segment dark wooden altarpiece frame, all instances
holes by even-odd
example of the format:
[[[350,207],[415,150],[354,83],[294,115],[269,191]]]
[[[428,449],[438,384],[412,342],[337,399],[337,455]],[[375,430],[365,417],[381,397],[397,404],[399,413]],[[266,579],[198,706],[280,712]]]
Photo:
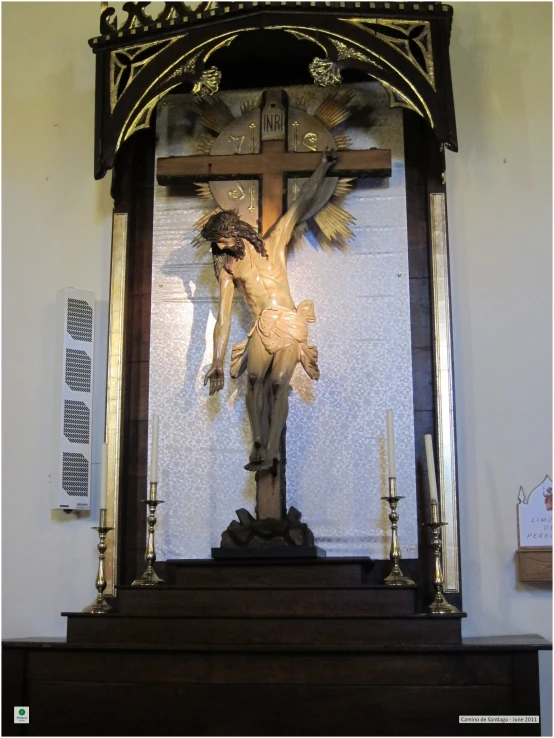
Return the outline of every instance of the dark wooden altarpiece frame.
[[[391,105],[404,107],[404,124],[413,382],[416,479],[419,523],[429,520],[424,435],[432,432],[440,465],[442,515],[450,524],[443,540],[446,586],[451,602],[461,607],[452,374],[444,170],[444,148],[457,149],[448,49],[453,9],[440,3],[278,2],[228,3],[203,3],[194,13],[183,3],[169,3],[155,20],[146,14],[147,3],[127,3],[128,20],[118,30],[111,7],[103,11],[101,22],[102,35],[89,41],[97,62],[94,174],[99,179],[113,167],[112,191],[114,208],[106,436],[110,445],[108,521],[115,526],[115,555],[108,554],[108,594],[115,584],[129,584],[144,568],[146,508],[141,502],[147,489],[148,396],[155,144],[155,106],[170,90],[206,94],[219,84],[221,89],[301,84],[315,82],[321,84],[377,79],[388,91]],[[420,583],[421,610],[431,591],[429,551],[425,533],[419,536],[418,561],[407,562]],[[374,566],[376,581],[383,575],[383,561]]]
[[[432,432],[439,469],[444,556],[448,600],[461,609],[450,322],[444,147],[457,149],[448,56],[452,9],[439,3],[303,2],[202,3],[193,13],[183,2],[168,2],[156,19],[146,15],[146,2],[124,4],[129,17],[119,30],[112,22],[113,8],[102,11],[101,36],[90,42],[97,59],[95,177],[101,177],[113,167],[112,193],[114,198],[106,430],[108,445],[108,525],[115,525],[107,555],[109,595],[121,584],[111,611],[68,613],[67,638],[12,639],[3,642],[3,735],[11,735],[191,735],[484,735],[482,724],[459,723],[459,716],[540,715],[538,651],[551,648],[539,635],[461,638],[462,612],[448,615],[427,614],[431,587],[426,530],[419,537],[418,559],[409,563],[418,588],[382,586],[385,562],[371,562],[363,557],[235,562],[210,560],[157,563],[167,574],[167,587],[127,586],[144,568],[147,441],[156,103],[169,90],[202,95],[220,89],[283,87],[315,81],[322,84],[377,79],[388,91],[391,104],[403,106],[418,523],[429,518],[423,434]],[[486,735],[540,735],[540,723],[499,723],[486,725]],[[14,705],[28,705],[29,725],[11,722]],[[378,493],[362,487],[359,494]]]

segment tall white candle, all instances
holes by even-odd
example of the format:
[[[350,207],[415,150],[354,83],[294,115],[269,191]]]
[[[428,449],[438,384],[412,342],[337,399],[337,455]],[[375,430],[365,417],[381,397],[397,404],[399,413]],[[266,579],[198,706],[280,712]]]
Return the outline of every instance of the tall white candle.
[[[150,477],[150,483],[157,483],[158,479],[158,447],[159,425],[159,415],[153,415],[152,420],[152,439],[151,454]]]
[[[438,496],[437,489],[433,447],[432,436],[428,434],[424,436],[427,464],[428,478],[431,501],[438,502]]]
[[[101,454],[100,477],[100,509],[107,509],[107,479],[108,457],[108,443],[102,443]]]
[[[395,456],[394,426],[393,411],[391,410],[387,410],[387,438],[388,460],[388,471],[389,477],[396,477]]]

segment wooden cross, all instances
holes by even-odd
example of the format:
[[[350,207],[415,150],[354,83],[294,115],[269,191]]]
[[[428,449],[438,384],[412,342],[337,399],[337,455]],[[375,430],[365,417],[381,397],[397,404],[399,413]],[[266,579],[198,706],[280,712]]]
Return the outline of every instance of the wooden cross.
[[[317,167],[321,159],[321,152],[316,151],[300,152],[288,151],[284,124],[281,140],[263,140],[263,122],[260,154],[199,155],[159,158],[157,164],[157,178],[160,185],[180,184],[186,179],[199,181],[249,179],[258,179],[261,187],[261,235],[266,234],[284,212],[284,191],[287,177],[310,176]],[[327,176],[336,177],[341,175],[358,176],[387,177],[391,175],[391,150],[370,149],[362,150],[339,151],[337,162]],[[265,104],[271,104],[271,100],[280,101],[281,91],[268,91],[265,95]]]
[[[262,101],[260,153],[216,155],[199,155],[159,158],[157,162],[157,180],[160,185],[180,184],[185,180],[206,181],[223,180],[258,179],[261,192],[261,232],[264,236],[283,214],[285,205],[286,179],[290,177],[310,176],[321,161],[321,151],[312,150],[299,152],[287,150],[286,98],[280,90],[265,91]],[[370,149],[343,151],[338,152],[338,160],[326,176],[335,177],[342,175],[357,176],[387,177],[391,175],[391,150]],[[284,483],[284,474],[282,468],[275,477],[270,469],[256,472],[257,492],[256,510],[258,519],[271,518],[283,518],[286,512],[285,485],[281,486],[281,477]],[[285,459],[284,432],[281,441],[281,458]]]

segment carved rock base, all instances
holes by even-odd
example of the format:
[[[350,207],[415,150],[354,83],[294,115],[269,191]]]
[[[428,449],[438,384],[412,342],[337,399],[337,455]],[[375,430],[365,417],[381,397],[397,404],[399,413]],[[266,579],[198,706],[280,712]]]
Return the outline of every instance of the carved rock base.
[[[281,519],[272,518],[256,519],[245,509],[236,510],[238,521],[232,521],[222,535],[221,544],[221,549],[262,549],[285,548],[311,548],[315,550],[314,537],[307,524],[301,522],[301,514],[295,507],[290,507],[285,517]]]

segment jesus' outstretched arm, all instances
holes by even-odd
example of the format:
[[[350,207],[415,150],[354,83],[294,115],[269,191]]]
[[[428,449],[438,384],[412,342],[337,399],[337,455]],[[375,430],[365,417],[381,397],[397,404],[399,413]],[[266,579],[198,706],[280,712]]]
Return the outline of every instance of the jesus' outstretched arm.
[[[286,258],[286,249],[294,229],[303,219],[314,203],[327,172],[337,162],[337,153],[326,149],[322,153],[322,158],[320,164],[302,188],[295,202],[281,218],[269,233],[266,242],[268,249],[273,251],[274,257]]]
[[[205,375],[204,384],[210,383],[209,396],[224,388],[224,360],[231,327],[231,313],[234,290],[234,286],[232,276],[222,269],[219,276],[220,290],[220,302],[218,316],[214,327],[213,350],[213,360],[210,368]]]

